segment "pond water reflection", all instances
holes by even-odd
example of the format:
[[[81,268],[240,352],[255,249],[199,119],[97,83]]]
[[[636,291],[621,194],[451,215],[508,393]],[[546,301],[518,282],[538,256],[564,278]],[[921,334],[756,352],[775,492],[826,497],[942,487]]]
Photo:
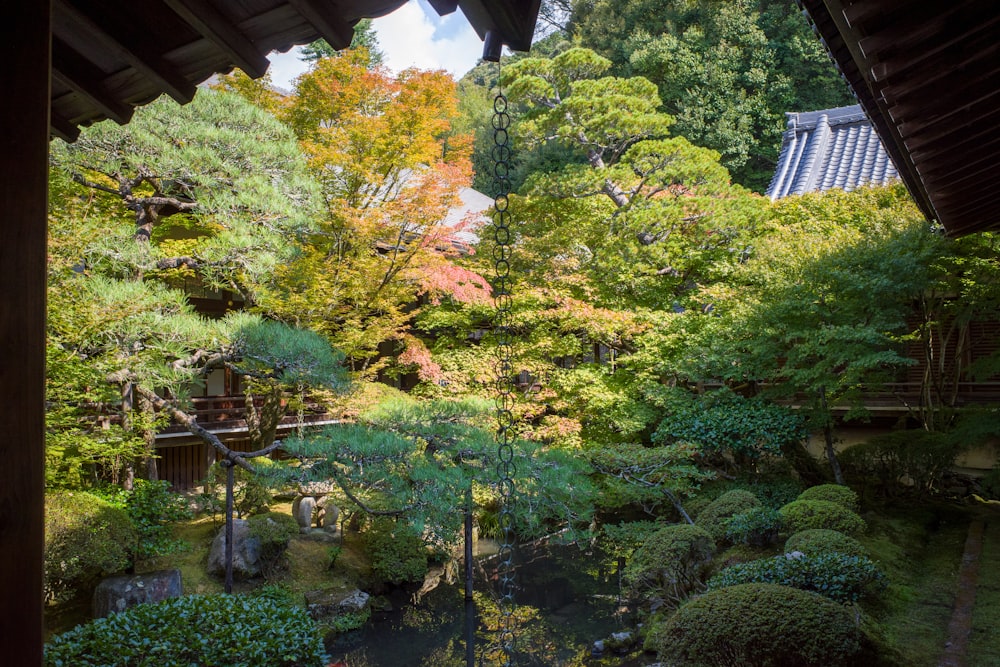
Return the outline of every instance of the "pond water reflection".
[[[519,548],[515,554],[517,593],[516,627],[517,665],[556,667],[629,667],[653,663],[652,657],[590,656],[593,642],[625,628],[627,620],[619,615],[618,576],[613,560],[596,551],[572,545],[545,544]],[[351,667],[464,667],[469,664],[467,634],[473,629],[472,663],[478,667],[499,664],[493,643],[498,613],[488,581],[496,577],[491,557],[477,557],[474,606],[475,628],[466,627],[466,605],[461,581],[443,582],[414,604],[411,594],[398,591],[389,597],[394,610],[374,613],[371,621],[363,629],[337,638],[326,647],[335,663],[339,661]]]

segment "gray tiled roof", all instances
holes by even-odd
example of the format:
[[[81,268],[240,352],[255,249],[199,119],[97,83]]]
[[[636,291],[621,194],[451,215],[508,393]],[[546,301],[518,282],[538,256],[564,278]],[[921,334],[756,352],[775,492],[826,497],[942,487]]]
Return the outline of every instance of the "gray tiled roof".
[[[850,191],[862,185],[881,185],[900,178],[897,171],[860,105],[811,112],[787,113],[788,128],[784,134],[776,172],[766,193],[773,200],[790,195],[838,188]]]

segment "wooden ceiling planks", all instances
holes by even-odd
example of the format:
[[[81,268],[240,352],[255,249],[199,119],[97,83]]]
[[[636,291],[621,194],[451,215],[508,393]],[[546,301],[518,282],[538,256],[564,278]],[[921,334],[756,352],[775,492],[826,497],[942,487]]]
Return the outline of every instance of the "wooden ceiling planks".
[[[165,92],[181,104],[192,100],[198,84],[216,73],[226,73],[238,66],[252,77],[262,76],[269,64],[265,55],[324,37],[336,48],[348,46],[353,36],[353,27],[359,19],[386,15],[403,4],[406,0],[141,0],[53,0],[52,29],[53,43],[51,113],[51,135],[73,141],[82,127],[107,117],[123,124],[131,118],[134,106],[150,102]],[[504,43],[517,50],[529,49],[540,0],[435,0],[433,6],[442,14],[461,8],[481,37],[491,30],[499,33]]]
[[[949,3],[930,3],[919,0],[800,0],[817,31],[871,119],[919,206],[927,217],[940,223],[950,236],[1000,228],[1000,139],[1000,6],[994,0],[965,0]]]

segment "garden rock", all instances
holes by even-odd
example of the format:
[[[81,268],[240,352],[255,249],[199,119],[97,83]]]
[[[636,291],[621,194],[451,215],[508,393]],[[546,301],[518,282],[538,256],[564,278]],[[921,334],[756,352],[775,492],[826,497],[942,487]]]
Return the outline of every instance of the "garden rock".
[[[180,570],[171,569],[130,576],[117,576],[104,579],[98,585],[95,591],[93,601],[93,613],[95,618],[102,618],[114,613],[118,613],[139,604],[162,601],[182,595],[182,582]]]
[[[300,527],[301,532],[306,533],[310,532],[313,526],[312,519],[316,506],[316,499],[311,496],[304,496],[296,499],[293,503],[292,511],[293,515]]]
[[[234,519],[233,524],[233,573],[234,579],[250,579],[261,575],[260,550],[260,540],[250,536],[249,524],[246,520]],[[225,549],[226,543],[224,525],[214,540],[209,554],[208,567],[208,573],[215,575],[224,576],[226,570]]]
[[[345,595],[342,591],[326,591],[322,590],[312,591],[305,594],[306,607],[310,616],[315,619],[319,619],[343,614],[360,612],[367,608],[370,600],[369,594],[357,589]]]

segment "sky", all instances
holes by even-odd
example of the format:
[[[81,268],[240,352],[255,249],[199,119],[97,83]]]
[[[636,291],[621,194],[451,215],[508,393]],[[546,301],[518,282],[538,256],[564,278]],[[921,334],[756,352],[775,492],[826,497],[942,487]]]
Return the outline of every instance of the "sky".
[[[444,69],[458,79],[476,64],[482,53],[482,43],[460,10],[442,18],[423,0],[410,0],[392,14],[372,21],[378,36],[379,46],[385,57],[385,63],[394,73],[411,66],[426,69]],[[293,79],[306,70],[306,64],[298,59],[298,47],[285,54],[270,54],[272,82],[277,86],[291,90]]]

